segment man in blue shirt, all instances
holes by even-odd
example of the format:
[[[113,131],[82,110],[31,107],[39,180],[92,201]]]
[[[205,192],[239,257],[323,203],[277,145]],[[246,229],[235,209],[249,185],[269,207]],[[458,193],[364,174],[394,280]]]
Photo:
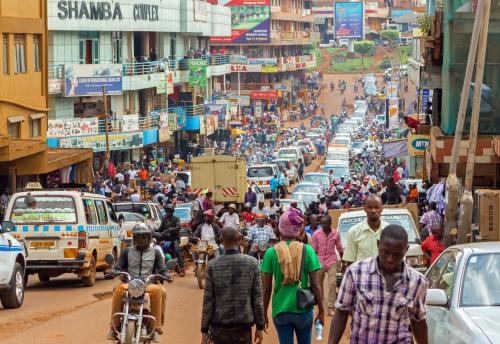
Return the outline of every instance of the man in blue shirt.
[[[319,224],[320,216],[312,214],[309,218],[309,226],[305,227],[306,234],[307,233],[311,235],[311,237],[312,237],[315,231],[319,229],[321,229],[321,227]]]
[[[270,187],[272,195],[272,200],[274,201],[276,200],[279,183],[279,181],[277,175],[275,174],[271,180],[270,183]]]

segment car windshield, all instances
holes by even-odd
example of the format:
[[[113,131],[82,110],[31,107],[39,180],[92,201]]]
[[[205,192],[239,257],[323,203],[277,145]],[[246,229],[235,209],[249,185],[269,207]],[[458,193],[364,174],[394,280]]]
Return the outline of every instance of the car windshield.
[[[280,203],[282,211],[285,212],[289,208],[291,203],[295,201],[297,204],[297,208],[303,212],[304,213],[306,209],[305,210],[305,206],[303,202],[295,200],[285,199],[287,200],[280,200]]]
[[[343,177],[341,176],[345,177],[349,176],[349,168],[346,166],[333,166],[329,165],[331,166],[325,166],[324,170],[326,174],[327,173],[330,173],[330,170],[333,170],[333,177],[338,178]]]
[[[319,194],[321,193],[321,188],[320,186],[312,185],[302,185],[300,184],[295,187],[294,192],[303,192]]]
[[[473,307],[496,306],[500,306],[500,253],[489,253],[485,254],[476,254],[469,257],[466,266],[462,284],[462,292],[460,304],[463,307]]]
[[[254,168],[250,167],[247,172],[247,177],[251,177],[249,178],[256,177],[272,177],[273,175],[273,171],[272,167],[262,167]]]
[[[190,210],[187,208],[175,208],[174,211],[174,216],[178,217],[181,221],[190,220],[191,218],[190,214]]]
[[[77,223],[77,216],[75,207],[75,203],[72,197],[64,196],[37,196],[31,195],[32,199],[27,205],[26,198],[28,197],[18,197],[14,202],[10,219],[16,224],[47,223]]]
[[[340,138],[335,138],[332,143],[334,144],[338,144],[347,145],[349,144],[349,140],[348,139]]]
[[[115,211],[118,212],[128,212],[137,213],[144,216],[147,219],[151,218],[151,215],[150,210],[147,204],[141,203],[117,203],[119,204],[114,204]]]
[[[316,182],[324,184],[329,184],[329,177],[326,175],[305,175],[304,177],[304,181],[312,182]]]
[[[144,217],[139,214],[135,213],[123,213],[119,215],[119,217],[124,219],[124,221],[140,221],[144,220]]]
[[[278,153],[278,157],[281,158],[293,158],[297,157],[297,151],[292,149],[286,149],[284,150],[280,150]]]
[[[351,148],[356,148],[354,149],[361,148],[363,144],[363,141],[354,141],[353,143],[352,141]]]
[[[347,160],[348,158],[348,154],[346,153],[328,152],[327,155],[327,160]]]
[[[317,196],[314,194],[293,193],[291,196],[292,199],[300,200],[304,201],[305,204],[309,204],[314,201],[318,200]]]

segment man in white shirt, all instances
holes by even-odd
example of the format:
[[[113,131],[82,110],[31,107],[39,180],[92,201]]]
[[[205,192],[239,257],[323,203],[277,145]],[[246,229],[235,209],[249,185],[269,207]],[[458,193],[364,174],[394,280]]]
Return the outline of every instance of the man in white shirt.
[[[224,213],[221,217],[219,221],[220,223],[223,227],[230,226],[237,228],[239,228],[240,223],[239,219],[239,215],[234,211],[236,211],[236,207],[233,203],[228,206],[228,211]]]
[[[119,180],[121,182],[125,181],[124,180],[124,175],[120,172],[122,171],[117,171],[119,172],[115,175],[115,179]]]

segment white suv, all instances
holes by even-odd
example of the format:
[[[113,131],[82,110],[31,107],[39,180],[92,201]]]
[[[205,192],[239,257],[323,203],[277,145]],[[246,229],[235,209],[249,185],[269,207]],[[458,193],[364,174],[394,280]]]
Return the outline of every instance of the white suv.
[[[0,225],[0,298],[3,308],[8,309],[18,308],[23,304],[24,296],[25,282],[24,278],[25,274],[25,248],[10,234],[15,228],[14,223],[9,221],[3,221]]]

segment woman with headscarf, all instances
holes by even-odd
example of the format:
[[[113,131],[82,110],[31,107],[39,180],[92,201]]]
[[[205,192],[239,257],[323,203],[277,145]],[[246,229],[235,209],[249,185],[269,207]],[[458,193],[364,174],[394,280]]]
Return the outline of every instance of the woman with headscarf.
[[[317,276],[317,272],[321,267],[318,259],[312,247],[297,240],[304,221],[302,215],[299,210],[291,207],[279,218],[279,225],[280,243],[267,250],[261,266],[264,294],[264,303],[266,318],[266,329],[269,324],[267,313],[272,293],[272,316],[278,335],[280,344],[293,344],[294,333],[297,338],[297,344],[311,344],[312,338],[313,316],[313,307],[307,309],[297,307],[296,293],[299,283],[299,275],[301,287],[306,288],[310,286],[317,302],[319,312],[314,322],[319,321],[324,325],[324,310],[322,302],[323,298]],[[305,252],[302,274],[300,274],[303,252]],[[274,275],[274,291],[272,292],[272,279]]]

